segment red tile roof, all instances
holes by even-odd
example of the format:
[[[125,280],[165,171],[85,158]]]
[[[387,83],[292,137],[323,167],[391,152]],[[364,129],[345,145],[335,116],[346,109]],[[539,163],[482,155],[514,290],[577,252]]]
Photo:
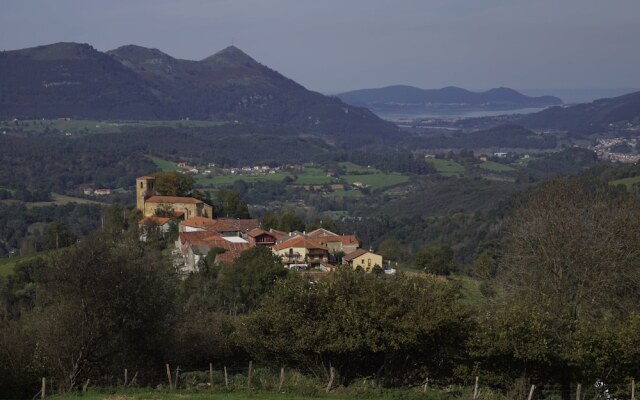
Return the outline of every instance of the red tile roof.
[[[209,218],[203,217],[193,217],[185,220],[181,222],[181,225],[186,226],[197,228],[206,228],[211,226],[215,224],[215,221]]]
[[[150,203],[173,203],[194,204],[198,204],[203,203],[202,201],[191,197],[166,196],[160,196],[156,195],[152,196],[145,200],[145,202]]]
[[[328,250],[327,247],[321,245],[311,240],[301,236],[297,236],[282,242],[275,245],[272,249],[277,251],[282,250],[288,248],[300,248],[313,249]]]
[[[170,218],[160,217],[153,215],[155,216],[149,216],[144,218],[138,222],[138,224],[143,225],[149,223],[151,223],[155,225],[161,226],[167,223],[171,220]]]
[[[356,258],[364,254],[369,253],[371,253],[367,250],[363,249],[358,249],[348,254],[343,257],[343,260],[347,261],[351,261]]]
[[[307,234],[307,236],[311,238],[325,237],[334,236],[340,236],[326,229],[322,228],[319,228]]]
[[[255,219],[218,219],[212,221],[215,222],[206,229],[209,230],[219,232],[232,232],[230,231],[246,232],[250,231],[259,227],[259,221]]]

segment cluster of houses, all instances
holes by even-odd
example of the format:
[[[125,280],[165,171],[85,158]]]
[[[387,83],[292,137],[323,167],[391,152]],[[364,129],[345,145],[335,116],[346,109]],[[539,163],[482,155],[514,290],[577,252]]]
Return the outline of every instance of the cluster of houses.
[[[285,267],[294,270],[309,270],[332,271],[339,265],[348,265],[355,269],[360,268],[368,273],[384,266],[382,257],[370,250],[361,249],[360,244],[355,235],[340,235],[322,228],[309,232],[285,232],[272,229],[267,230],[261,229],[259,221],[255,219],[211,219],[213,212],[212,207],[199,200],[189,197],[162,196],[154,192],[154,177],[146,176],[137,179],[137,206],[145,218],[138,222],[144,235],[145,230],[155,229],[161,232],[168,232],[173,219],[178,219],[178,238],[175,244],[174,257],[174,264],[180,272],[188,273],[197,271],[202,262],[208,255],[215,258],[207,263],[233,263],[243,251],[256,246],[267,246],[281,261]],[[172,216],[158,216],[158,210],[171,210]]]
[[[637,138],[632,138],[628,139],[623,137],[618,137],[614,138],[599,138],[595,141],[597,142],[593,149],[596,153],[598,158],[602,160],[606,160],[615,161],[623,163],[637,163],[640,159],[640,155],[635,152],[631,153],[623,153],[612,151],[612,148],[618,145],[626,145],[630,148],[635,149],[638,143]]]

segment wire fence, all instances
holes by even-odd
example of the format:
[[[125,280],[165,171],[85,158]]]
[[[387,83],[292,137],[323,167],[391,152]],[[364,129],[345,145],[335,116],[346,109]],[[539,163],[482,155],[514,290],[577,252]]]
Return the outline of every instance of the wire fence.
[[[328,377],[319,377],[290,368],[257,367],[252,361],[245,367],[214,367],[211,363],[208,369],[184,369],[166,364],[164,370],[138,371],[125,369],[120,376],[101,377],[97,382],[86,381],[80,385],[83,391],[93,388],[127,389],[132,388],[148,388],[156,390],[181,391],[189,392],[198,391],[207,391],[218,392],[244,390],[271,391],[281,393],[293,393],[301,395],[316,396],[322,393],[346,392],[363,394],[383,390],[381,383],[374,375],[351,380],[348,386],[334,377],[333,367]],[[599,400],[639,400],[634,378],[624,382],[606,382],[600,381],[560,385],[530,382],[526,380],[519,380],[506,389],[483,385],[480,378],[475,376],[475,384],[471,386],[453,385],[426,378],[421,384],[409,386],[402,389],[412,392],[424,394],[435,391],[445,392],[453,397],[476,400],[520,399],[525,400]],[[61,390],[52,380],[48,381],[43,377],[42,386],[34,398],[43,398]]]

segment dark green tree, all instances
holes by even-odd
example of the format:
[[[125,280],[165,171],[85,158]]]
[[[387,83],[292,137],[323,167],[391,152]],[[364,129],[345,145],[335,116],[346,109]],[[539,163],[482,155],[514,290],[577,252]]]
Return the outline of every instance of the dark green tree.
[[[454,254],[452,248],[447,245],[440,245],[438,246],[428,246],[419,251],[416,255],[414,262],[415,266],[423,270],[428,273],[439,275],[449,275],[455,268]]]

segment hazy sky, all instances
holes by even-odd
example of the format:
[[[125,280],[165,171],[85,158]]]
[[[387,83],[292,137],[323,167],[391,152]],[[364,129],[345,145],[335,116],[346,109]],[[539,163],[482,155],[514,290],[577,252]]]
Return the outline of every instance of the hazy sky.
[[[174,0],[0,0],[0,50],[10,50],[63,41],[89,43],[102,52],[128,43],[157,48],[176,58],[201,59],[233,43],[259,61],[313,90],[329,93],[353,89],[400,84],[431,88],[453,85],[476,89],[504,86],[519,88],[640,88],[640,0]]]

